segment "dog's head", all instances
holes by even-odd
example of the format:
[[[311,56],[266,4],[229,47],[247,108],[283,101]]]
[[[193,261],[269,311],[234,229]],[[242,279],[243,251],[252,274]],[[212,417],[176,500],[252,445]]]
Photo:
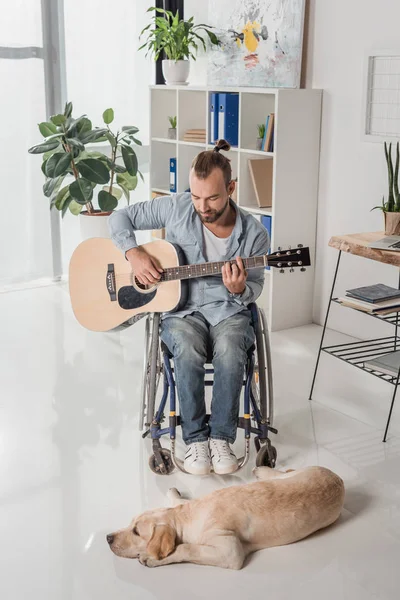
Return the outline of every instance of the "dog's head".
[[[159,560],[166,557],[174,551],[176,544],[176,531],[174,526],[169,523],[168,515],[169,509],[147,512],[134,519],[128,527],[107,535],[106,538],[112,551],[119,556],[129,558],[138,558],[141,554],[145,553],[152,558]]]

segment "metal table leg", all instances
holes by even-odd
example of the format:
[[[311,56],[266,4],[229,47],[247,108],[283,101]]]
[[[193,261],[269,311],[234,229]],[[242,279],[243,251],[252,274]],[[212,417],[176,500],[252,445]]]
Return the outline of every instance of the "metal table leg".
[[[319,350],[315,368],[313,380],[310,393],[309,400],[312,400],[312,395],[315,383],[322,347],[325,335],[327,322],[330,310],[333,295],[337,277],[340,260],[342,251],[339,251],[339,253],[334,277],[330,296],[326,314]]]
[[[387,438],[387,435],[390,422],[393,409],[396,395],[399,382],[400,374],[400,369],[399,369],[397,377],[396,382],[394,385],[394,390],[393,394],[389,413],[383,439],[383,442],[386,442]]]

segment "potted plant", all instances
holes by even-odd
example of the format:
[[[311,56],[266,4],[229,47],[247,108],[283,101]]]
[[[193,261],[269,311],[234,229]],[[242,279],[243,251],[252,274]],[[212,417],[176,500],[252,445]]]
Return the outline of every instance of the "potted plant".
[[[178,10],[175,15],[170,11],[154,7],[149,8],[147,12],[153,12],[151,23],[142,30],[140,38],[149,30],[146,41],[139,49],[147,48],[146,56],[153,53],[155,61],[163,54],[166,58],[162,60],[163,75],[168,85],[186,85],[189,74],[189,58],[196,60],[195,54],[200,43],[206,51],[206,42],[198,33],[204,31],[213,45],[218,45],[219,41],[216,35],[211,31],[209,26],[204,24],[194,25],[193,17],[186,21],[179,18]]]
[[[43,142],[29,149],[30,154],[43,154],[42,171],[46,179],[43,188],[44,195],[50,199],[50,208],[60,210],[63,218],[68,209],[73,215],[80,215],[81,223],[81,232],[83,239],[95,236],[108,237],[107,218],[116,207],[123,193],[129,203],[131,191],[136,188],[138,174],[144,179],[138,168],[137,156],[131,144],[142,144],[135,136],[139,129],[132,126],[124,126],[121,131],[112,132],[109,126],[114,119],[114,111],[110,108],[104,111],[103,116],[105,127],[93,128],[92,123],[87,116],[83,115],[76,119],[72,117],[73,104],[69,102],[65,106],[64,113],[51,117],[49,121],[39,124],[39,129],[44,138]],[[108,141],[111,147],[110,156],[97,151],[90,150],[86,145]],[[97,195],[97,209],[93,202],[96,188],[102,186]]]
[[[388,170],[388,198],[386,202],[383,196],[382,201],[382,206],[376,206],[371,210],[380,209],[384,213],[385,225],[385,235],[400,235],[400,196],[398,182],[400,158],[399,151],[399,141],[396,145],[396,160],[395,169],[393,169],[392,155],[391,150],[392,144],[390,143],[388,148],[386,141],[384,145],[385,156]]]
[[[168,119],[170,124],[170,128],[168,130],[168,139],[176,140],[177,136],[177,129],[176,131],[177,125],[177,116],[171,117],[171,115]]]
[[[263,138],[264,140],[265,132],[265,124],[261,124],[257,125],[258,132],[258,136],[256,144],[256,149],[258,150],[262,150]]]

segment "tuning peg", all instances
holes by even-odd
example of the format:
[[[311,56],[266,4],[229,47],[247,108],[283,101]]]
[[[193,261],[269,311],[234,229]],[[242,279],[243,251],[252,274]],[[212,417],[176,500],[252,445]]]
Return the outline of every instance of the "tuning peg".
[[[278,247],[278,251],[281,251],[281,247]]]
[[[280,273],[284,274],[285,272],[286,271],[282,268],[281,270],[280,268]]]
[[[293,273],[294,271],[293,267],[291,268],[290,269],[290,273]]]
[[[289,245],[288,248],[290,250],[293,248]]]
[[[302,244],[298,244],[297,247],[299,248],[303,248],[303,245]]]
[[[307,269],[303,267],[299,270],[302,272],[305,272],[306,270]]]

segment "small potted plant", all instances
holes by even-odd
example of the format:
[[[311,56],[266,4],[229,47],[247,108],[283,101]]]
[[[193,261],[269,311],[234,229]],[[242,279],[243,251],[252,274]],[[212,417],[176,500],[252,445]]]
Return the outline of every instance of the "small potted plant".
[[[211,31],[209,26],[204,24],[194,25],[194,17],[187,20],[179,19],[179,11],[174,14],[170,11],[154,7],[149,8],[147,12],[153,12],[151,23],[142,30],[140,38],[147,32],[147,40],[139,49],[147,48],[146,55],[153,54],[155,60],[164,55],[165,57],[162,62],[163,74],[167,85],[187,85],[190,65],[189,58],[196,60],[196,53],[200,43],[206,52],[206,41],[199,35],[200,31],[205,32],[213,45],[218,45],[219,41],[216,35]]]
[[[400,235],[400,196],[398,182],[400,158],[399,149],[399,141],[396,145],[396,159],[395,168],[393,169],[392,155],[391,150],[392,144],[390,143],[388,148],[386,141],[384,145],[385,156],[388,170],[388,198],[386,202],[383,196],[382,201],[382,206],[376,206],[371,210],[379,209],[383,211],[385,222],[385,235]]]
[[[168,139],[175,140],[176,140],[177,136],[177,118],[175,115],[174,117],[170,116],[168,118],[170,125],[169,129],[168,130]]]
[[[128,126],[122,127],[122,131],[112,132],[109,126],[114,118],[114,111],[110,108],[103,112],[103,120],[106,127],[94,128],[85,114],[76,119],[72,117],[72,103],[68,102],[63,113],[50,118],[49,122],[39,123],[39,129],[44,138],[44,142],[29,149],[30,154],[44,154],[41,168],[46,180],[43,187],[44,195],[50,199],[50,208],[60,210],[63,218],[68,209],[73,215],[80,215],[81,223],[81,234],[83,239],[94,236],[108,237],[107,218],[116,207],[123,193],[129,204],[130,192],[136,188],[138,174],[144,179],[138,168],[138,159],[131,144],[142,144],[135,136],[138,131],[138,127]],[[108,141],[111,147],[110,156],[100,152],[87,149],[86,145]],[[94,207],[93,200],[98,185],[102,186],[97,195],[98,208]]]
[[[258,126],[257,124],[258,133],[258,137],[256,143],[256,149],[258,150],[262,150],[263,138],[264,140],[265,132],[265,124],[259,124]]]

